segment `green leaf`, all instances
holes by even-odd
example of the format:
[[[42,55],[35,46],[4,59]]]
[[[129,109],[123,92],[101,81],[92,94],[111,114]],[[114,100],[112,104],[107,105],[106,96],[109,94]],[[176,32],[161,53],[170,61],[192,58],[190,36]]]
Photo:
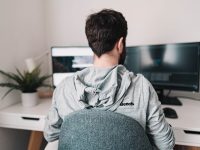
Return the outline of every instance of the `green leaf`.
[[[12,75],[16,83],[17,81],[18,84],[22,84],[20,83],[24,80],[22,79],[17,75],[13,73],[12,74]]]
[[[53,88],[53,86],[46,84],[42,84],[41,87],[48,87]]]
[[[13,88],[17,90],[20,90],[21,89],[20,86],[13,83],[0,83],[0,87],[4,87]]]
[[[15,80],[15,76],[14,78],[11,73],[3,72],[5,71],[0,70],[0,74],[1,74],[13,80]]]
[[[39,79],[40,82],[42,83],[49,78],[53,76],[51,75],[46,75],[48,76],[44,76]]]
[[[18,68],[16,68],[16,70],[18,74],[21,78],[23,81],[24,77],[23,74],[20,72]]]
[[[3,99],[12,91],[16,89],[14,88],[9,89],[4,95],[3,95],[1,99]]]

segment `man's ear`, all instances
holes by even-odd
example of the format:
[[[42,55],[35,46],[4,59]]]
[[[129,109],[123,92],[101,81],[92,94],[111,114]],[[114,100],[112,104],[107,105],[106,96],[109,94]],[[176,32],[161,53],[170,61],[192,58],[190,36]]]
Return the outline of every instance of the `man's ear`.
[[[121,54],[123,51],[123,45],[124,47],[123,40],[125,38],[121,37],[118,41],[117,44],[117,48],[119,53]]]

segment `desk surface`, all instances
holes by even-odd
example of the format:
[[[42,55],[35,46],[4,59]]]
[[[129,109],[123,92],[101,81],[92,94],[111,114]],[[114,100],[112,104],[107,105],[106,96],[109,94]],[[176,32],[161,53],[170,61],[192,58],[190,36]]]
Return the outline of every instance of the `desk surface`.
[[[186,130],[196,131],[200,131],[200,101],[191,100],[191,99],[180,98],[180,99],[183,104],[184,105],[180,106],[162,105],[163,109],[165,107],[170,107],[176,110],[176,111],[178,115],[178,119],[171,119],[167,118],[167,121],[175,128],[180,128]],[[32,120],[30,119],[37,121],[37,120],[42,121],[45,117],[48,112],[49,109],[51,104],[51,99],[41,99],[39,104],[37,106],[28,108],[22,106],[21,103],[15,104],[10,106],[10,107],[0,110],[0,126],[6,127],[7,123],[5,123],[11,119],[5,117],[13,116],[10,118],[16,117],[25,118],[25,120]],[[43,127],[38,127],[39,131],[42,131],[44,125],[41,126]],[[29,127],[23,129],[31,130],[31,129],[30,125]],[[15,128],[14,124],[12,127]]]
[[[51,99],[41,99],[38,105],[33,107],[24,107],[20,104],[22,103],[15,104],[8,107],[0,110],[0,127],[14,128],[17,129],[33,130],[38,131],[43,131],[44,128],[45,118],[47,114],[51,104]]]
[[[17,115],[22,115],[26,117],[43,117],[41,118],[45,117],[48,112],[49,109],[51,104],[51,99],[41,99],[39,102],[39,104],[33,107],[23,107],[21,103],[19,103],[12,105],[9,107],[5,108],[1,110],[0,109],[0,114],[4,114],[5,112],[5,114],[10,113]]]
[[[21,103],[15,104],[8,107],[0,110],[0,127],[3,127],[17,129],[31,130],[38,131],[43,131],[45,122],[45,118],[47,114],[51,104],[51,99],[42,99],[38,105],[34,107],[27,108],[22,106]],[[199,146],[200,146],[200,135],[198,134],[189,134],[184,132],[184,130],[188,130],[193,131],[200,132],[200,101],[191,100],[191,99],[180,98],[180,99],[183,104],[184,105],[180,106],[162,105],[163,109],[165,107],[170,107],[176,110],[176,111],[178,115],[178,119],[172,119],[166,118],[170,125],[171,124],[174,129],[176,140],[176,144],[184,145]]]
[[[183,98],[179,98],[183,104],[182,106],[163,105],[162,104],[163,109],[164,107],[168,107],[172,108],[177,112],[178,118],[179,119],[171,119],[167,118],[167,121],[171,124],[173,128],[180,128],[184,130],[196,131],[200,131],[200,101],[194,100]]]

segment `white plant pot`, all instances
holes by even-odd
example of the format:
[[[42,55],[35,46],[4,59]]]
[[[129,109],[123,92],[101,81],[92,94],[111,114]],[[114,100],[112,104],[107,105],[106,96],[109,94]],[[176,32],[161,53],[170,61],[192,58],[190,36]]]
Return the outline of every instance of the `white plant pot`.
[[[35,93],[22,93],[21,96],[22,105],[25,107],[32,107],[37,105],[39,100],[39,98],[37,92],[33,92]]]

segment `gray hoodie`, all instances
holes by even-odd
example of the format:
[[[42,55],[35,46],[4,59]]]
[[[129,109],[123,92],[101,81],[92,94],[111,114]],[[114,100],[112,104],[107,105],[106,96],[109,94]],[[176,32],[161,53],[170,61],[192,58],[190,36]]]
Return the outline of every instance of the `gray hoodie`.
[[[44,135],[47,141],[50,142],[58,139],[61,125],[64,117],[70,113],[81,109],[88,108],[96,108],[104,110],[113,111],[132,117],[140,123],[146,132],[152,144],[159,149],[164,150],[168,150],[173,149],[175,142],[173,132],[170,126],[166,121],[159,101],[156,93],[154,89],[148,80],[144,78],[144,76],[140,74],[135,75],[134,73],[130,72],[122,65],[118,65],[111,68],[102,68],[90,67],[76,73],[74,75],[63,80],[61,84],[55,89],[51,108],[47,117],[44,131]]]

